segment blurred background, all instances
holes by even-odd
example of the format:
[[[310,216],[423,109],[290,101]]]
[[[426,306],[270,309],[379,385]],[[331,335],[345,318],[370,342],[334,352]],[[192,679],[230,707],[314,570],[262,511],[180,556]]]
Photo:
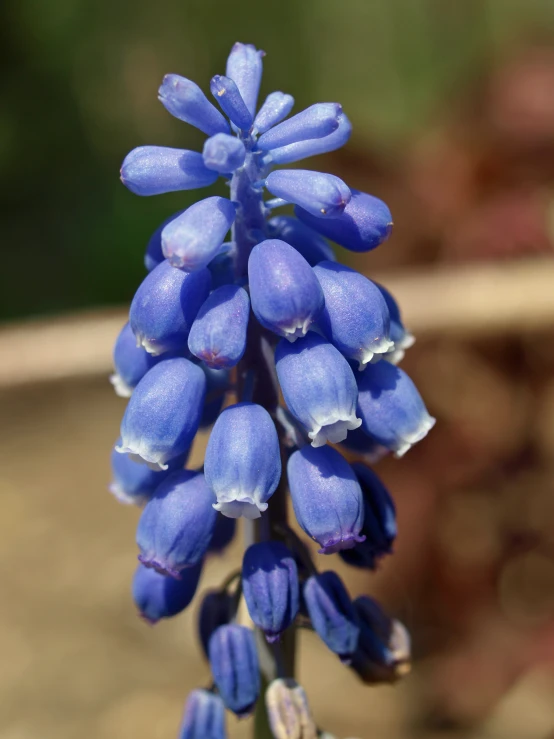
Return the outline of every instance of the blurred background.
[[[396,223],[393,238],[373,254],[340,257],[391,287],[403,305],[405,322],[418,338],[404,361],[438,423],[432,435],[400,461],[385,460],[377,466],[398,503],[400,532],[396,553],[373,575],[337,566],[353,593],[372,592],[412,630],[415,657],[413,673],[396,687],[363,688],[308,632],[301,635],[300,676],[320,725],[342,738],[552,739],[554,735],[554,100],[554,2],[550,0],[343,0],[282,0],[277,4],[207,0],[51,0],[6,0],[0,7],[1,56],[0,157],[2,258],[0,276],[0,399],[4,421],[0,428],[0,654],[0,739],[160,739],[175,736],[186,692],[208,677],[195,637],[195,605],[182,617],[151,630],[136,618],[128,589],[135,562],[134,529],[139,512],[119,507],[108,494],[109,456],[124,406],[109,386],[110,347],[124,319],[124,310],[144,274],[143,253],[148,237],[164,218],[196,199],[194,192],[139,199],[119,184],[118,170],[125,153],[143,143],[198,149],[203,136],[170,117],[156,99],[157,86],[167,71],[189,76],[205,89],[237,39],[266,50],[262,95],[279,88],[296,97],[296,111],[319,100],[341,101],[355,128],[347,148],[310,163],[388,201]],[[217,585],[241,552],[237,540],[228,557],[209,561],[201,586]],[[230,737],[249,737],[249,723],[231,722]]]

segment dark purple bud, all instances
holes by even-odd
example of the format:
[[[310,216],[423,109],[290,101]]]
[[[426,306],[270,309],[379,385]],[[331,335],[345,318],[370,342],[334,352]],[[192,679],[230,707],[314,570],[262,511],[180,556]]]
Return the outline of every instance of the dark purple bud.
[[[172,474],[160,485],[155,494],[145,506],[137,530],[137,541],[140,551],[139,560],[145,565],[177,578],[184,569],[198,564],[207,552],[213,533],[217,514],[213,508],[214,495],[206,483],[203,474],[185,470]]]
[[[208,550],[209,553],[222,554],[223,552],[233,539],[236,531],[236,520],[220,514],[217,517],[211,541]]]
[[[179,739],[227,739],[227,734],[225,726],[225,708],[221,697],[210,691],[198,689],[189,694],[179,735]]]
[[[243,592],[250,616],[255,625],[262,630],[269,642],[276,641],[282,632],[290,626],[297,614],[299,606],[299,591],[297,567],[293,555],[284,544],[276,541],[268,541],[251,545],[245,552],[242,569],[242,582]]]
[[[395,505],[387,489],[378,476],[366,465],[362,463],[353,463],[352,467],[361,486],[364,500],[364,524],[360,533],[366,537],[365,541],[356,545],[353,549],[344,551],[340,553],[341,558],[347,563],[351,565],[364,568],[375,569],[378,561],[381,557],[392,552],[392,546],[397,534]]]
[[[352,660],[351,666],[364,683],[371,684],[396,681],[410,672],[411,666],[411,649],[409,633],[402,623],[388,616],[378,603],[373,599],[367,596],[359,596],[353,603],[360,627],[360,634],[357,648]]]
[[[183,571],[179,580],[162,574],[152,569],[140,564],[135,572],[132,587],[132,595],[140,615],[144,620],[153,625],[163,618],[170,618],[182,612],[192,601],[196,592],[202,569],[202,561],[198,564]]]
[[[213,590],[207,592],[204,596],[201,604],[198,616],[198,631],[201,644],[206,658],[209,658],[209,642],[212,635],[219,627],[230,623],[234,616],[234,597],[225,590]]]
[[[254,631],[246,627],[235,624],[230,624],[219,627],[212,636],[209,643],[209,656],[212,673],[215,683],[226,707],[240,717],[249,715],[252,711],[258,698],[260,690],[260,672]]]
[[[360,631],[355,610],[348,594],[341,580],[334,571],[327,571],[321,574],[310,576],[304,586],[304,599],[313,627],[319,636],[329,649],[337,654],[343,662],[349,662],[357,647]]]

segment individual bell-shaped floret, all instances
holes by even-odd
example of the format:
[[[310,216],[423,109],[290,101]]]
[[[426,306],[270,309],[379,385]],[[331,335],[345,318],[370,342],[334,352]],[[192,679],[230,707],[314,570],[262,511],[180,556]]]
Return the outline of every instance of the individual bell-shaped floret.
[[[130,324],[137,341],[151,354],[158,355],[168,352],[182,352],[186,351],[188,334],[200,307],[208,296],[211,283],[210,270],[204,269],[191,273],[175,268],[166,260],[149,273],[139,287],[132,301],[130,311]]]
[[[173,267],[178,267],[190,272],[203,269],[217,255],[223,243],[225,236],[234,222],[236,210],[236,205],[226,198],[214,196],[197,202],[184,211],[181,215],[174,219],[162,230],[162,245],[163,253]]]
[[[411,647],[409,633],[402,623],[388,616],[375,600],[367,596],[359,596],[353,603],[360,627],[360,634],[356,651],[353,656],[351,666],[364,683],[371,684],[387,682],[392,683],[409,673],[411,668]]]
[[[203,598],[200,606],[197,623],[198,625],[198,633],[205,656],[209,659],[209,642],[213,633],[221,626],[228,624],[232,621],[235,615],[236,606],[234,594],[230,594],[227,590],[211,590],[206,593]]]
[[[178,739],[227,739],[227,733],[225,725],[225,706],[220,696],[211,691],[202,689],[192,690],[188,697]]]
[[[242,357],[245,352],[250,305],[248,295],[244,289],[236,285],[225,285],[213,291],[201,307],[190,332],[188,340],[188,347],[192,354],[205,362],[208,367],[215,369],[230,368],[236,365]]]
[[[338,128],[334,131],[326,136],[319,138],[308,139],[273,149],[268,152],[266,159],[273,165],[281,165],[299,161],[306,158],[333,151],[345,145],[350,137],[352,130],[352,126],[346,115],[343,112],[338,119]]]
[[[317,103],[275,126],[258,138],[258,147],[263,150],[268,150],[311,139],[322,138],[336,131],[339,125],[339,120],[342,113],[342,106],[337,103]]]
[[[268,221],[268,225],[271,236],[282,240],[294,247],[312,267],[323,260],[332,261],[336,261],[332,248],[324,238],[323,238],[312,229],[308,227],[296,218],[288,216],[276,216]]]
[[[362,422],[356,415],[357,390],[355,377],[347,361],[337,349],[320,336],[311,333],[292,344],[285,341],[280,341],[275,353],[277,374],[286,404],[293,416],[305,426],[314,447],[323,446],[327,441],[338,443],[346,438],[348,431],[358,428]]]
[[[267,502],[277,487],[281,473],[281,465],[278,436],[270,414],[259,405],[252,403],[241,403],[225,409],[218,418],[211,432],[205,455],[205,477],[216,496],[215,509],[230,517],[258,518],[267,508]]]
[[[266,690],[265,699],[267,712],[272,732],[275,739],[317,739],[319,735],[309,707],[305,691],[296,681],[290,678],[279,678],[272,681]]]
[[[162,248],[162,232],[166,225],[182,214],[185,210],[180,210],[164,220],[160,226],[153,233],[148,242],[144,258],[144,264],[149,273],[165,259]]]
[[[267,541],[251,545],[244,554],[242,569],[242,582],[243,592],[250,616],[255,625],[263,631],[268,641],[273,642],[277,640],[282,632],[290,626],[297,614],[299,607],[299,590],[297,566],[293,555],[283,543],[275,541]]]
[[[249,715],[254,707],[260,692],[260,671],[254,631],[246,627],[235,624],[228,624],[218,628],[211,637],[209,645],[209,655],[210,665],[215,683],[226,707],[240,717]]]
[[[198,564],[183,571],[179,579],[164,575],[153,569],[140,564],[135,572],[132,585],[132,595],[141,617],[150,624],[153,625],[163,618],[170,618],[182,612],[192,601],[196,592],[202,569],[202,561]]]
[[[390,321],[389,312],[384,298],[379,289],[369,280],[359,273],[343,265],[332,262],[324,261],[314,267],[314,271],[323,291],[325,302],[325,306],[318,320],[318,326],[326,338],[345,356],[359,362],[359,369],[363,370],[368,362],[380,357],[394,348],[394,344],[390,339]]]
[[[114,387],[116,394],[121,397],[130,397],[135,387],[150,368],[158,361],[143,348],[137,345],[136,338],[129,323],[126,323],[119,334],[114,345],[113,358],[115,373],[110,376],[110,381]]]
[[[322,554],[331,554],[344,549],[350,549],[365,538],[361,533],[364,520],[364,507],[361,487],[351,467],[341,454],[330,446],[324,446],[316,449],[311,446],[305,446],[292,454],[288,462],[287,472],[292,502],[296,518],[300,526],[309,537],[320,544]]]
[[[286,242],[276,239],[268,239],[255,246],[250,255],[248,263],[248,271],[252,309],[259,322],[266,328],[291,341],[305,335],[312,324],[318,318],[324,306],[323,293],[311,267],[301,254]]]
[[[124,160],[121,170],[121,179],[124,185],[133,193],[143,196],[149,196],[176,191],[195,189],[212,185],[218,177],[218,173],[206,168],[201,154],[192,151],[158,146],[142,146],[131,151]]]
[[[304,586],[303,593],[305,602],[311,622],[316,632],[329,649],[338,655],[342,661],[348,663],[357,649],[360,631],[354,607],[345,587],[337,574],[333,571],[327,571],[320,574],[310,576]]]
[[[158,98],[169,112],[178,119],[196,127],[209,136],[229,132],[229,126],[226,120],[207,98],[197,84],[190,80],[175,74],[168,74],[164,78],[158,92]]]
[[[335,218],[343,212],[351,197],[351,191],[341,179],[333,175],[307,170],[291,170],[277,170],[270,173],[266,179],[265,186],[275,196],[300,206],[310,213],[318,217]]]
[[[230,374],[228,369],[213,369],[207,366],[203,362],[199,364],[206,377],[206,398],[203,407],[199,427],[202,431],[213,425],[220,413],[225,401],[225,396],[230,387]]]
[[[137,529],[137,543],[140,549],[139,560],[146,566],[178,579],[182,570],[197,565],[207,552],[214,529],[217,514],[213,508],[214,497],[202,473],[184,470],[171,474],[158,488],[143,510]]]
[[[109,490],[119,502],[126,504],[143,505],[151,498],[157,488],[171,472],[184,468],[188,455],[188,450],[183,454],[169,461],[167,470],[153,470],[145,464],[136,461],[127,454],[121,454],[114,448],[111,455],[112,480],[109,486]],[[121,446],[121,439],[118,439],[116,446]]]
[[[298,218],[324,236],[352,251],[359,252],[369,251],[385,241],[391,234],[393,224],[390,210],[384,202],[373,196],[353,189],[351,198],[341,214],[337,215],[331,219],[314,217],[318,214],[305,207],[302,203],[297,203],[302,207],[294,209]]]
[[[346,563],[357,567],[375,569],[378,561],[383,556],[392,552],[392,546],[397,534],[396,513],[394,502],[389,492],[378,476],[366,465],[362,463],[353,463],[352,468],[361,486],[364,502],[364,523],[361,532],[366,538],[364,542],[358,544],[352,549],[341,552],[340,556]]]
[[[376,286],[381,292],[389,310],[390,318],[390,337],[394,344],[394,348],[383,357],[385,359],[393,364],[397,364],[404,358],[405,350],[411,347],[415,342],[415,338],[404,326],[399,307],[396,301],[389,291],[383,286],[378,283],[374,282]]]
[[[234,537],[236,530],[236,519],[230,518],[221,514],[217,516],[211,541],[208,550],[209,553],[222,554]]]
[[[294,105],[294,98],[290,95],[280,91],[276,91],[269,94],[258,112],[254,121],[254,128],[257,133],[263,134],[286,117],[290,112]]]
[[[210,169],[222,174],[229,174],[233,172],[244,164],[246,154],[246,150],[243,143],[239,138],[226,134],[219,133],[207,140],[204,145],[203,150],[203,157],[205,166]]]
[[[435,419],[430,416],[414,384],[407,374],[387,361],[368,365],[363,373],[357,373],[359,391],[358,402],[358,412],[362,420],[362,428],[366,434],[383,446],[395,452],[396,456],[400,457],[416,443],[425,437],[435,423]]]
[[[138,384],[126,408],[121,427],[122,444],[116,448],[118,452],[131,454],[151,465],[156,469],[167,469],[168,461],[185,453],[189,448],[198,429],[204,400],[206,382],[204,372],[186,358],[174,358],[161,361],[149,371]]]
[[[263,68],[262,59],[265,55],[264,51],[258,50],[251,44],[238,43],[235,43],[227,60],[226,69],[226,76],[234,81],[247,108],[251,115],[255,116]]]
[[[222,109],[236,127],[241,130],[248,131],[252,125],[253,120],[253,116],[247,107],[235,82],[228,76],[217,75],[212,78],[210,85],[211,92]]]

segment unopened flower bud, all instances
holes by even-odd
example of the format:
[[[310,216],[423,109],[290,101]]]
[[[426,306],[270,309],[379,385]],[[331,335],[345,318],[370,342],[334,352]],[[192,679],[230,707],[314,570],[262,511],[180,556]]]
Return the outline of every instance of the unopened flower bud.
[[[272,681],[266,690],[265,699],[267,712],[272,732],[275,739],[317,739],[318,733],[308,703],[305,691],[295,680],[278,678]]]
[[[254,631],[246,627],[235,624],[230,624],[219,627],[210,638],[209,647],[209,660],[214,680],[225,706],[240,717],[250,715],[259,696],[260,688],[260,671]]]

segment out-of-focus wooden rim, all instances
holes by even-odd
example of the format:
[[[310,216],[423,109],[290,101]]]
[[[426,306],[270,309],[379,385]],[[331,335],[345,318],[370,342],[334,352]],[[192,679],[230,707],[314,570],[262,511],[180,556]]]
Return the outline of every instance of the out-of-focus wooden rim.
[[[387,286],[399,301],[407,328],[418,338],[448,334],[453,337],[473,337],[520,333],[547,329],[554,326],[554,259],[535,259],[491,265],[450,266],[427,270],[418,269],[370,275],[374,279]],[[48,320],[43,319],[7,324],[0,328],[0,388],[59,379],[109,374],[112,366],[111,355],[114,340],[127,317],[127,310],[115,308],[71,314]]]

